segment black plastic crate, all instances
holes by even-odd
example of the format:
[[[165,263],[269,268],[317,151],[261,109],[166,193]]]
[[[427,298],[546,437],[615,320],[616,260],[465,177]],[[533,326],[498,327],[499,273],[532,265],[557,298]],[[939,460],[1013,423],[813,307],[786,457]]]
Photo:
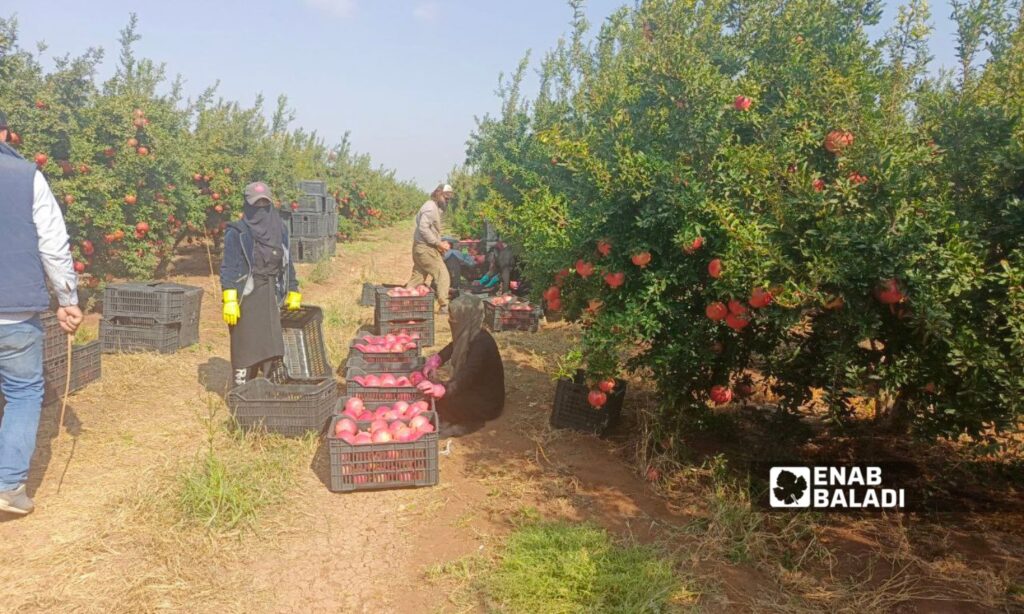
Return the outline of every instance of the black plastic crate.
[[[392,288],[403,287],[403,284],[372,284],[365,281],[362,288],[362,292],[359,304],[362,306],[376,306],[376,294],[379,288],[383,288],[385,291]]]
[[[100,338],[104,353],[126,353],[145,352],[172,353],[182,347],[182,324],[160,324],[150,319],[128,318],[118,317],[111,319],[103,318],[100,322]]]
[[[300,213],[324,213],[326,205],[325,197],[318,195],[311,195],[307,194],[299,196],[296,200],[297,206],[293,211],[293,214]]]
[[[392,403],[400,401],[411,402],[421,400],[425,397],[415,386],[403,387],[366,387],[349,378],[355,376],[363,376],[372,374],[357,368],[348,368],[346,382],[346,396],[357,396],[366,402],[383,403]],[[408,372],[404,373],[398,372],[395,376],[408,375]]]
[[[74,346],[72,350],[72,360],[69,392],[74,392],[80,390],[92,382],[100,379],[102,372],[102,347],[99,339],[89,343]],[[44,366],[44,405],[60,400],[64,393],[67,376],[67,360],[65,358]]]
[[[418,356],[405,360],[389,362],[367,362],[363,356],[372,356],[353,350],[349,355],[346,365],[346,380],[352,375],[391,373],[402,375],[407,375],[414,371],[422,371],[425,364],[425,358]]]
[[[405,443],[395,442],[360,445],[351,445],[334,435],[335,423],[343,417],[335,416],[330,422],[326,435],[330,469],[330,490],[334,492],[346,492],[414,487],[433,486],[438,484],[439,478],[437,416],[433,414],[434,432],[425,434],[417,441]]]
[[[277,384],[263,378],[256,378],[228,392],[227,402],[232,415],[243,430],[261,429],[286,436],[302,436],[308,431],[320,432],[333,412],[337,399],[337,384],[333,378],[312,382],[306,381]]]
[[[203,292],[202,288],[175,283],[161,282],[130,282],[106,286],[103,297],[103,315],[108,318],[117,317],[132,317],[151,318],[162,324],[180,323],[187,324],[198,322]]]
[[[43,355],[44,365],[51,362],[66,359],[67,353],[67,339],[68,335],[60,328],[59,322],[55,314],[50,312],[39,313],[39,318],[43,328],[44,341],[43,348]]]
[[[564,378],[557,380],[553,410],[550,420],[551,425],[556,428],[565,428],[602,435],[620,418],[627,385],[625,381],[616,378],[616,386],[612,393],[607,395],[607,401],[603,407],[595,408],[590,405],[587,398],[590,390],[586,385],[584,373],[579,370],[572,381]]]
[[[312,195],[324,197],[327,195],[327,189],[326,182],[321,180],[303,180],[298,182],[298,188],[304,195]]]
[[[323,313],[321,308],[311,305],[304,305],[300,309],[292,311],[285,310],[281,311],[281,323],[285,349],[284,361],[289,377],[296,379],[318,379],[332,377],[333,371],[328,358],[322,327]]]
[[[410,333],[419,333],[420,336],[419,343],[420,348],[430,347],[434,345],[435,334],[434,321],[433,316],[429,319],[400,322],[378,322],[377,327],[378,335],[396,334],[403,331]]]
[[[433,319],[435,293],[432,291],[425,296],[395,297],[388,296],[386,287],[377,290],[375,308],[375,322],[386,322]]]
[[[290,237],[311,238],[333,237],[337,231],[337,216],[336,212],[316,213],[309,213],[297,212],[289,215]]]
[[[501,305],[496,305],[485,299],[484,304],[485,312],[484,325],[493,332],[514,331],[536,332],[539,328],[539,322],[543,312],[539,307],[533,307],[529,310],[513,310],[509,304]]]
[[[336,240],[332,237],[312,238],[292,238],[290,245],[291,256],[295,262],[310,263],[319,262],[331,256]]]

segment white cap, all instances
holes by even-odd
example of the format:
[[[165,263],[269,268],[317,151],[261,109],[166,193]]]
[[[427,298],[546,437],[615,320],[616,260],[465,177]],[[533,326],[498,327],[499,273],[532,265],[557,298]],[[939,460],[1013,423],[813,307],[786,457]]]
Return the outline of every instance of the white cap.
[[[454,191],[451,185],[445,183],[442,189],[442,192],[449,192],[453,193]]]

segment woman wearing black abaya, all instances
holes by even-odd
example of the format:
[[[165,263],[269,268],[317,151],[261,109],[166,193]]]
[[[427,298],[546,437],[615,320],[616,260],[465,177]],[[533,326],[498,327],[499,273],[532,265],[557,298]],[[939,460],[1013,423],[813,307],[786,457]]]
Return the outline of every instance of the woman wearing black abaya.
[[[231,342],[231,358],[235,385],[241,385],[261,372],[266,377],[276,368],[284,354],[284,344],[280,321],[280,312],[282,301],[288,310],[297,310],[302,305],[293,263],[290,258],[288,232],[273,205],[273,198],[265,182],[248,184],[244,192],[243,219],[228,225],[225,235],[221,279],[223,294],[223,319],[230,326]]]
[[[496,419],[503,410],[505,395],[503,363],[494,338],[483,327],[484,309],[482,300],[471,295],[462,295],[450,303],[449,318],[453,340],[439,354],[429,357],[424,373],[429,379],[418,386],[423,393],[436,399],[436,406],[441,423],[440,437],[457,437],[478,430],[486,421]],[[451,379],[442,383],[434,383],[437,368],[449,362],[453,371]]]

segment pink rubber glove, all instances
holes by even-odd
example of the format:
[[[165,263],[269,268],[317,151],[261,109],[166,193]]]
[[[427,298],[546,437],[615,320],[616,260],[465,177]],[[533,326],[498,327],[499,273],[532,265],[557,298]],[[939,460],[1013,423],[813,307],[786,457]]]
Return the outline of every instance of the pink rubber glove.
[[[423,381],[416,386],[418,390],[425,395],[429,395],[432,393],[434,385],[431,381]]]
[[[442,364],[442,360],[439,354],[434,354],[427,359],[422,373],[428,378],[429,378],[435,375],[437,370]]]
[[[432,391],[428,394],[435,399],[440,399],[444,397],[446,393],[446,388],[441,384],[434,384]]]

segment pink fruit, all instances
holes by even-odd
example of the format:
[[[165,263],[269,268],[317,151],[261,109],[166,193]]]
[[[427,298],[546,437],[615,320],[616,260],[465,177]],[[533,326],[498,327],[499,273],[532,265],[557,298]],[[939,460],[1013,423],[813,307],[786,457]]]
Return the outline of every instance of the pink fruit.
[[[372,421],[370,427],[370,432],[373,433],[382,429],[386,430],[388,428],[388,424],[385,419],[381,418],[377,418]]]
[[[434,426],[430,421],[420,426],[417,430],[422,433],[430,433],[434,431]]]
[[[601,408],[606,404],[607,400],[607,395],[599,390],[592,390],[588,395],[588,402],[592,407],[597,408]]]
[[[392,405],[392,411],[393,411],[399,414],[402,414],[406,413],[409,407],[409,403],[402,401],[398,401]]]
[[[363,411],[358,418],[359,421],[370,421],[374,419],[374,417],[372,413],[368,411]]]
[[[402,421],[397,419],[393,421],[388,425],[388,430],[393,433],[397,432],[397,430],[404,427],[407,428],[407,425]]]
[[[721,277],[722,271],[722,263],[720,259],[713,259],[708,266],[708,273],[712,278],[717,279]]]
[[[396,336],[392,334],[387,334],[384,338],[384,342],[387,344],[392,344],[396,342],[397,340]]]
[[[347,416],[354,420],[361,420],[362,413],[346,409],[343,411],[343,415]]]
[[[413,434],[420,432],[410,428],[402,423],[397,423],[401,425],[392,433],[395,439],[400,442],[408,442]]]
[[[354,445],[356,441],[356,436],[348,432],[344,432],[337,436],[350,445]]]
[[[423,435],[430,431],[418,430],[414,430],[410,429],[410,433],[407,438],[405,442],[414,442],[420,439]],[[432,425],[430,425],[430,426],[432,430]]]
[[[417,347],[417,343],[414,341],[408,341],[403,344],[403,347],[405,351],[415,350]]]
[[[727,387],[719,385],[711,387],[710,396],[712,401],[719,405],[725,404],[731,401],[733,394],[731,390]]]
[[[345,411],[353,411],[359,414],[364,410],[364,403],[362,399],[358,397],[351,397],[346,401],[345,406]]]
[[[421,415],[417,415],[410,420],[409,424],[410,428],[419,429],[425,424],[429,424],[430,420],[427,416]]]
[[[728,309],[722,302],[713,302],[707,306],[705,311],[708,318],[714,321],[719,321],[724,319],[728,314]]]
[[[358,432],[358,428],[355,422],[350,419],[347,418],[339,420],[336,424],[335,431],[336,436],[340,436],[344,433],[349,433],[353,435]]]
[[[390,421],[397,420],[399,416],[399,413],[392,410],[388,410],[384,412],[382,418],[386,421]]]
[[[405,376],[402,376],[396,379],[396,386],[401,387],[410,387],[412,384],[409,378]]]
[[[424,381],[425,377],[421,372],[417,371],[410,374],[409,379],[411,385],[416,386],[423,381]]]
[[[380,430],[373,433],[372,438],[373,443],[387,443],[393,441],[393,436],[389,431],[385,430]]]
[[[379,384],[382,387],[393,387],[396,385],[397,381],[394,375],[390,374],[385,374],[380,377]]]
[[[354,441],[354,445],[364,445],[372,443],[372,439],[370,434],[364,431],[362,431],[356,435]]]
[[[381,387],[381,378],[376,375],[370,375],[365,377],[365,387]]]

